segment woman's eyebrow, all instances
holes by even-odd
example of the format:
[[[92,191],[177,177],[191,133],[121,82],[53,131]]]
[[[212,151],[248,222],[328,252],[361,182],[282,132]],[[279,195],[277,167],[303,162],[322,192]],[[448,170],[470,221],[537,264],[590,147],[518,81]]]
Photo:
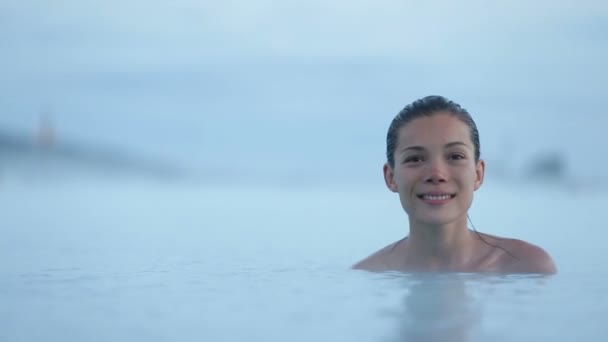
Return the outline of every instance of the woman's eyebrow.
[[[445,148],[448,148],[456,146],[463,146],[468,148],[469,146],[465,143],[460,141],[456,141],[454,142],[446,143]]]
[[[404,148],[399,152],[403,152],[401,153],[411,150],[418,151],[422,151],[427,150],[424,147],[420,146],[408,146]]]

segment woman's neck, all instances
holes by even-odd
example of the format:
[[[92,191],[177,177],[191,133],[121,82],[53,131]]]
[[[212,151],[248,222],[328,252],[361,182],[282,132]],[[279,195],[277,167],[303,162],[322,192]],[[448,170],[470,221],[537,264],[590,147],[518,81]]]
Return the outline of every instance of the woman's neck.
[[[410,222],[410,233],[404,245],[404,259],[405,267],[424,270],[446,270],[464,267],[469,264],[476,240],[466,225],[466,216],[464,220],[460,220],[452,223],[440,226],[434,226],[425,224],[418,222]]]

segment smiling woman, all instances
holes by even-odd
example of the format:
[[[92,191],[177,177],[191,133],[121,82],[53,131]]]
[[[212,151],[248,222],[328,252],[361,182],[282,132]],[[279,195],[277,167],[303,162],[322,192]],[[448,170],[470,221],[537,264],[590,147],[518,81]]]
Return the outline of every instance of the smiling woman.
[[[393,120],[389,128],[387,138],[387,162],[384,166],[384,176],[387,187],[399,196],[402,206],[409,218],[409,235],[375,253],[356,264],[354,268],[374,271],[455,272],[524,273],[554,274],[556,270],[553,260],[546,251],[539,247],[524,241],[485,234],[467,228],[468,211],[471,206],[475,192],[484,183],[485,163],[480,157],[479,134],[475,123],[468,112],[459,105],[441,96],[428,96],[405,107]]]

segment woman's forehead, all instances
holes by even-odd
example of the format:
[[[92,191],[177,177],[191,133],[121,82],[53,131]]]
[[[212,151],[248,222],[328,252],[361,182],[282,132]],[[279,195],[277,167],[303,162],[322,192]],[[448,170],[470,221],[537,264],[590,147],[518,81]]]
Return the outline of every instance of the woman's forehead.
[[[471,135],[470,128],[461,120],[454,115],[439,113],[434,115],[417,118],[403,126],[399,130],[399,146],[404,147],[411,145],[423,146],[426,145],[443,145],[455,142],[461,142],[472,147]]]

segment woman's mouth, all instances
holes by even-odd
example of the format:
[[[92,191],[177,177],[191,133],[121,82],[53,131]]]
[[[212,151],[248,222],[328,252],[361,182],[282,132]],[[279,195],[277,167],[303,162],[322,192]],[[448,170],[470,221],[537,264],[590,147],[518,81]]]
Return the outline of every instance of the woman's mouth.
[[[417,197],[428,203],[433,204],[442,204],[448,201],[456,196],[456,194],[444,193],[424,193],[422,194],[418,194]]]

